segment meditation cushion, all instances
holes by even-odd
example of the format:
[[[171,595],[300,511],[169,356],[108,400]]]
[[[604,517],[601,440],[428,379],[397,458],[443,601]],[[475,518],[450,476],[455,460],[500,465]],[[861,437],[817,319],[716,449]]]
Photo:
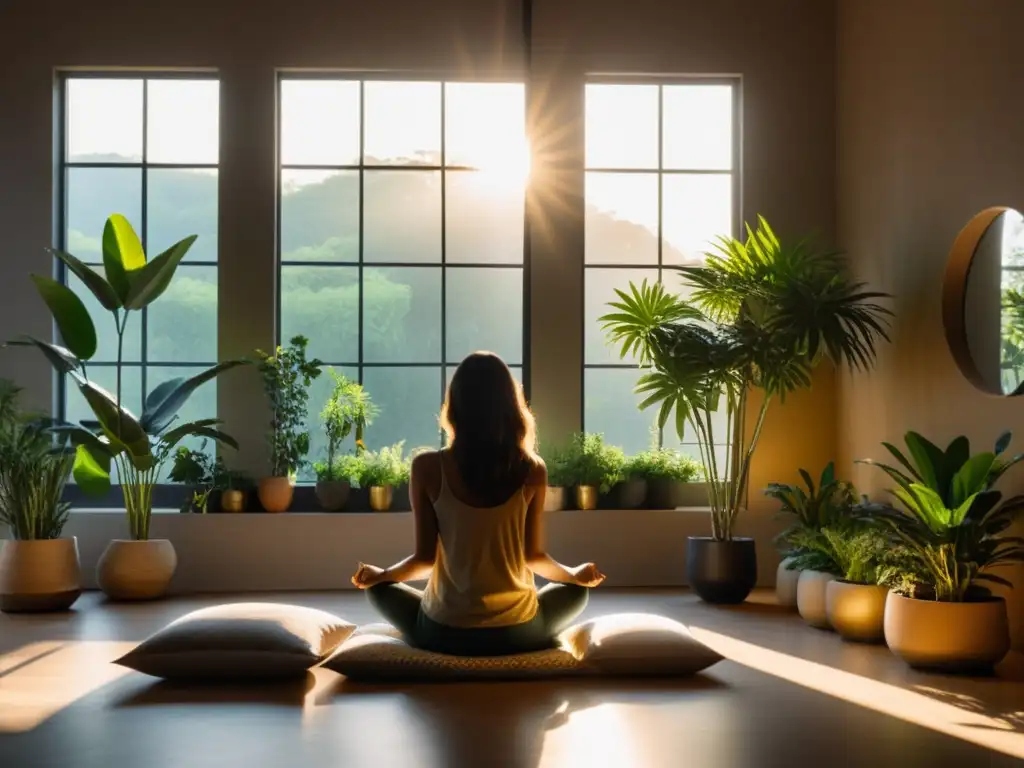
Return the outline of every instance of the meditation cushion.
[[[677,676],[694,674],[721,660],[721,656],[693,638],[685,626],[667,618],[646,614],[619,614],[596,619],[570,627],[558,639],[557,647],[543,651],[496,657],[466,657],[445,655],[411,647],[401,639],[400,634],[389,625],[370,625],[359,629],[324,663],[325,667],[355,680],[380,681],[515,679],[589,675],[604,676]]]
[[[267,603],[236,603],[201,609],[180,617],[113,663],[156,677],[175,680],[235,680],[258,681],[300,677],[334,651],[354,631],[355,626],[331,614],[313,608]]]

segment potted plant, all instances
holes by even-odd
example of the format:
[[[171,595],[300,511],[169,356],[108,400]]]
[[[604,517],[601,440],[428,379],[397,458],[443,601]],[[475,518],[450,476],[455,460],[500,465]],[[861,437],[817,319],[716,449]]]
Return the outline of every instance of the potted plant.
[[[622,479],[626,456],[620,448],[608,445],[604,442],[603,435],[594,433],[580,433],[573,436],[563,454],[564,464],[564,480],[575,487],[575,501],[577,509],[590,510],[597,508],[598,494],[606,494]]]
[[[1010,646],[1005,599],[992,595],[985,583],[1011,584],[988,569],[998,566],[1024,562],[1024,547],[1019,538],[1003,535],[1024,508],[1024,497],[1018,496],[1005,500],[993,486],[1004,473],[1024,457],[1001,458],[1011,440],[1010,432],[999,437],[993,450],[972,454],[968,439],[960,435],[943,450],[915,432],[908,432],[904,438],[910,458],[894,446],[883,443],[898,465],[864,461],[885,471],[897,484],[890,492],[901,506],[877,505],[871,511],[872,518],[889,527],[905,546],[909,555],[903,562],[899,583],[886,602],[883,633],[891,650],[914,667],[959,671],[988,671],[1005,656]]]
[[[645,467],[636,465],[633,457],[624,457],[619,480],[612,486],[610,491],[605,497],[610,507],[618,509],[642,509],[646,501],[648,490],[647,478],[643,473]]]
[[[0,544],[0,609],[7,612],[67,610],[81,593],[79,557],[76,538],[61,538],[67,520],[70,506],[61,499],[74,462],[73,451],[56,451],[52,436],[20,411],[17,402],[21,390],[8,380],[0,380],[0,522],[6,526],[11,538]]]
[[[560,511],[566,509],[566,500],[565,496],[566,488],[572,484],[567,471],[567,461],[566,452],[559,448],[553,448],[546,451],[544,457],[548,478],[548,485],[546,490],[544,511]]]
[[[314,469],[317,476],[316,495],[323,509],[336,512],[344,507],[348,499],[350,489],[351,463],[348,458],[339,456],[340,446],[353,431],[357,453],[364,450],[365,428],[371,424],[378,412],[368,393],[358,382],[353,381],[332,369],[328,369],[333,381],[333,389],[320,415],[327,439],[326,461],[314,462]]]
[[[248,473],[240,470],[226,469],[223,476],[220,503],[222,512],[239,513],[246,511],[250,495],[257,485]]]
[[[220,508],[223,492],[225,488],[228,472],[221,457],[214,458],[206,450],[207,441],[203,440],[198,450],[180,446],[176,449],[168,479],[172,482],[184,484],[188,488],[180,511],[205,514],[211,507],[215,510]]]
[[[786,607],[797,607],[798,580],[804,567],[822,572],[821,568],[814,568],[816,559],[821,559],[821,553],[815,548],[822,546],[821,531],[824,527],[836,524],[841,518],[848,517],[856,502],[856,493],[852,485],[835,477],[834,463],[830,462],[823,471],[817,484],[805,469],[798,470],[806,486],[778,483],[770,483],[763,492],[780,503],[781,513],[794,516],[793,524],[775,538],[775,543],[782,557],[776,576],[776,595],[779,604]],[[834,566],[834,560],[826,558],[825,565]],[[824,605],[824,591],[820,605]]]
[[[700,464],[690,456],[669,448],[654,447],[629,458],[626,473],[645,481],[647,506],[657,509],[673,509],[693,504],[693,496],[689,489],[700,474]]]
[[[257,349],[258,366],[271,410],[271,418],[267,436],[271,465],[270,475],[260,480],[257,493],[261,504],[267,512],[285,512],[291,505],[296,474],[305,463],[310,443],[309,433],[305,429],[309,386],[321,373],[322,360],[306,361],[307,338],[295,335],[286,349],[279,345],[271,355]]]
[[[389,447],[383,447],[377,452],[365,450],[358,454],[351,466],[356,480],[361,488],[368,488],[370,508],[374,511],[387,511],[391,509],[395,487],[409,483],[410,463],[403,456],[404,441]]]
[[[689,288],[688,299],[670,294],[660,283],[620,289],[612,312],[600,318],[611,342],[621,344],[621,357],[637,355],[642,371],[636,390],[644,396],[640,408],[659,406],[658,425],[663,428],[672,416],[680,439],[689,428],[698,444],[711,507],[712,536],[688,539],[687,569],[690,585],[708,602],[731,603],[743,602],[757,580],[754,540],[734,537],[734,523],[744,503],[751,464],[770,403],[810,384],[813,370],[822,359],[859,369],[870,366],[878,338],[887,338],[884,324],[890,311],[875,302],[885,294],[869,292],[849,277],[839,254],[814,250],[805,242],[782,244],[762,217],[755,231],[748,226],[746,240],[723,237],[703,265],[677,267]],[[764,395],[752,424],[748,424],[749,395],[757,388]],[[715,448],[727,437],[731,448],[724,462],[719,463]],[[715,416],[722,407],[726,417],[725,434],[715,434]]]
[[[180,441],[189,436],[205,437],[238,448],[233,438],[216,428],[221,422],[214,418],[179,424],[176,414],[196,389],[226,370],[247,363],[243,360],[224,361],[192,377],[170,379],[153,388],[145,398],[141,417],[122,406],[123,344],[125,330],[133,312],[141,312],[164,293],[196,236],[187,237],[153,259],[148,259],[135,232],[125,217],[115,213],[106,220],[103,235],[103,276],[73,256],[57,250],[49,251],[80,279],[113,319],[118,341],[115,393],[110,393],[88,379],[87,364],[97,350],[96,327],[80,298],[68,287],[43,275],[30,276],[53,317],[64,347],[27,336],[10,343],[37,347],[59,374],[66,375],[79,390],[95,416],[95,421],[52,426],[51,431],[75,446],[74,479],[86,494],[103,495],[111,489],[111,467],[116,468],[125,504],[131,539],[112,541],[98,561],[97,581],[107,596],[117,599],[151,599],[164,594],[176,567],[176,555],[170,540],[149,538],[153,490],[164,464]]]

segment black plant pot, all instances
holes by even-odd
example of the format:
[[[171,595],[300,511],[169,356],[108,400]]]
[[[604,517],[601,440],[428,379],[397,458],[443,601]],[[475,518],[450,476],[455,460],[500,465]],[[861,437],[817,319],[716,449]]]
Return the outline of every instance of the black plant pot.
[[[752,538],[738,538],[727,541],[716,540],[709,537],[689,537],[687,549],[687,575],[690,587],[706,602],[716,604],[738,604],[744,601],[757,583],[757,567],[755,543]]]

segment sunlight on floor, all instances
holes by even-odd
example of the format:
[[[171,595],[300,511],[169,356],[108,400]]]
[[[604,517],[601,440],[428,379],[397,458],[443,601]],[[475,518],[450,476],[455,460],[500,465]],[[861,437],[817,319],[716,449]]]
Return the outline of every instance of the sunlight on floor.
[[[45,642],[34,643],[0,657],[0,733],[28,732],[83,697],[130,673],[128,669],[109,663],[134,647],[135,643],[95,641],[72,641],[67,643]]]
[[[623,768],[648,764],[635,724],[629,722],[629,705],[617,704],[601,704],[585,710],[569,713],[565,723],[549,732],[544,739],[540,764],[555,766],[559,768],[591,768],[595,766],[619,766]],[[562,714],[568,707],[567,701],[556,715]]]
[[[732,661],[793,683],[905,721],[1016,757],[1024,757],[1024,734],[1015,732],[1011,723],[974,711],[939,700],[934,696],[888,684],[768,649],[708,630],[691,627],[692,635]]]

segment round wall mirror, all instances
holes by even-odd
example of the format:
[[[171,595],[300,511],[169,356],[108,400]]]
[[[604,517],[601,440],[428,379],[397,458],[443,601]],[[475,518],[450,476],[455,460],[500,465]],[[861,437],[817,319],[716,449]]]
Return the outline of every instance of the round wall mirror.
[[[996,207],[983,211],[973,218],[957,237],[951,252],[943,287],[943,313],[947,342],[960,370],[976,387],[990,394],[1008,396],[1024,395],[1024,216],[1012,208]]]

